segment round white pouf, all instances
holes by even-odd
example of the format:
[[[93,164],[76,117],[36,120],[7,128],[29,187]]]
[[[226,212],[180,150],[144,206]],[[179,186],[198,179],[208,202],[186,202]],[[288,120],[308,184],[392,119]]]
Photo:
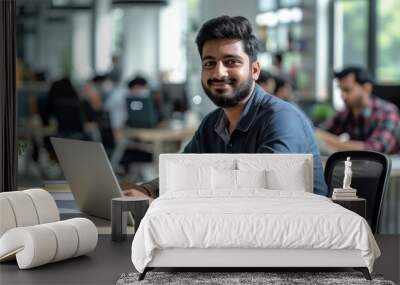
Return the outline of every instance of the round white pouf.
[[[52,196],[48,191],[41,189],[29,189],[22,192],[29,195],[33,202],[39,220],[39,224],[49,223],[61,220],[59,217],[59,212],[56,204]]]
[[[40,225],[27,227],[15,228],[8,231],[0,238],[0,258],[8,257],[6,258],[9,259],[14,255],[16,255],[17,262],[20,269],[26,269],[42,265],[51,262],[57,250],[57,242],[53,232],[49,229]]]
[[[12,207],[11,206],[10,202],[6,198],[1,195],[0,196],[0,220],[1,218],[0,227],[0,237],[6,232],[11,229],[17,227],[16,222]]]
[[[57,244],[57,250],[56,254],[50,262],[56,262],[62,260],[67,259],[75,255],[78,248],[78,244],[79,240],[78,237],[78,233],[73,229],[72,229],[70,224],[63,221],[59,222],[44,224],[43,226],[48,228],[52,231],[56,238]]]
[[[31,226],[39,223],[38,216],[33,202],[29,195],[21,191],[14,191],[12,192],[5,192],[1,193],[1,196],[7,199],[13,211],[14,218],[16,222],[17,227]]]
[[[78,234],[79,244],[76,252],[74,257],[82,255],[95,249],[98,241],[98,232],[96,227],[93,222],[85,218],[76,218],[63,221],[72,225],[76,230]]]
[[[85,254],[95,249],[98,239],[97,227],[89,220],[81,217],[73,219],[51,223],[32,226],[15,228],[7,231],[0,239],[0,261],[4,260],[8,260],[15,255],[20,269],[26,269],[36,267],[47,263],[54,262]]]

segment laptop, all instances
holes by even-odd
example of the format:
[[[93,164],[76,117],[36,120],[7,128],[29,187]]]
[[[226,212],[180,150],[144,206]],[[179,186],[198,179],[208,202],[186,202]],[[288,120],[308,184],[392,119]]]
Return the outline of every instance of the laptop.
[[[102,144],[98,142],[76,140],[51,137],[50,139],[54,148],[60,164],[75,200],[80,210],[88,215],[102,218],[110,220],[111,216],[111,199],[124,196],[112,168]],[[128,216],[129,223],[132,224],[132,218],[130,214]]]
[[[158,123],[157,112],[154,105],[154,101],[152,96],[141,96],[137,95],[135,96],[131,96],[126,98],[127,113],[127,121],[126,126],[133,128],[152,128],[156,127],[157,123]]]

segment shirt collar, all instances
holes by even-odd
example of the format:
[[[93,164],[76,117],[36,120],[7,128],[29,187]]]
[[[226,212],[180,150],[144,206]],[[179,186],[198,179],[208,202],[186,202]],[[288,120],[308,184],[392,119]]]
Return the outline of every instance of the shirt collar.
[[[372,98],[369,98],[368,101],[367,105],[364,107],[361,113],[361,116],[365,118],[367,118],[371,116],[373,110],[374,102]]]
[[[252,124],[257,114],[257,112],[262,95],[264,91],[258,84],[255,84],[255,87],[241,114],[237,125],[235,129],[243,132],[247,132]],[[225,137],[229,133],[227,129],[227,120],[224,113],[223,109],[221,107],[220,113],[215,125],[214,130],[221,136]]]
[[[219,115],[214,127],[214,131],[225,141],[226,144],[229,140],[229,133],[227,127],[227,120],[225,116],[222,108],[220,108],[219,113]]]
[[[366,104],[358,117],[359,118],[361,117],[365,119],[366,118],[370,117],[373,111],[374,105],[374,99],[370,98],[369,99],[367,104]],[[352,118],[352,114],[349,108],[346,108],[344,112],[344,117],[350,117],[351,120]]]

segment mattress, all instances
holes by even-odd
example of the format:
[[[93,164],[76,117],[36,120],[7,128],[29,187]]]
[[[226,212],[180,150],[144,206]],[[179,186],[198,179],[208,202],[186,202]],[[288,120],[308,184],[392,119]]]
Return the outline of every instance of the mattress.
[[[152,260],[156,250],[171,249],[312,249],[359,250],[366,266],[371,272],[375,259],[381,254],[370,228],[364,218],[332,202],[328,198],[310,193],[297,191],[284,191],[260,189],[248,189],[229,193],[221,192],[221,196],[215,195],[201,195],[196,191],[173,192],[165,194],[154,201],[141,222],[132,244],[132,261],[136,269],[141,273]]]

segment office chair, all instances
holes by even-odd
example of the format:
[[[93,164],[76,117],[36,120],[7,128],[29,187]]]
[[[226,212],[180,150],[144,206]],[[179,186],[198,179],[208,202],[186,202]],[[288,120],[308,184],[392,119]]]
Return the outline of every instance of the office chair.
[[[62,134],[84,134],[84,122],[83,115],[80,103],[78,100],[74,100],[61,98],[53,101],[53,114],[57,121],[58,125],[58,132]]]
[[[358,197],[366,199],[366,205],[367,220],[373,233],[377,233],[379,229],[379,223],[383,199],[389,184],[388,184],[391,167],[391,160],[385,155],[381,153],[370,151],[344,151],[334,153],[329,157],[326,163],[324,175],[328,188],[328,196],[331,197],[334,188],[342,188],[344,173],[344,161],[350,156],[352,163],[352,176],[351,187],[357,189],[357,193]]]
[[[53,136],[83,140],[92,140],[90,134],[86,132],[84,126],[85,118],[80,101],[76,98],[64,97],[51,98],[47,97],[43,97],[38,100],[39,112],[44,126],[50,125],[49,124],[51,116],[57,121],[57,128],[56,133],[52,134]],[[49,134],[42,137],[37,139],[37,145],[46,149],[51,159],[51,160],[58,161],[51,143]]]
[[[119,164],[123,166],[125,173],[128,173],[130,168],[135,164],[141,166],[144,163],[151,163],[153,160],[153,155],[149,152],[141,148],[139,144],[129,144],[127,148],[122,155],[121,159],[119,160]],[[116,142],[115,141],[109,113],[104,111],[98,113],[96,117],[96,121],[98,125],[102,143],[104,147],[109,158],[111,158],[116,146]],[[138,170],[136,170],[136,175],[141,178],[140,166]]]
[[[116,146],[114,138],[113,130],[111,125],[110,116],[108,112],[102,111],[103,112],[98,112],[95,119],[96,123],[97,123],[101,138],[101,141],[105,149],[108,156],[110,157],[112,152]]]

